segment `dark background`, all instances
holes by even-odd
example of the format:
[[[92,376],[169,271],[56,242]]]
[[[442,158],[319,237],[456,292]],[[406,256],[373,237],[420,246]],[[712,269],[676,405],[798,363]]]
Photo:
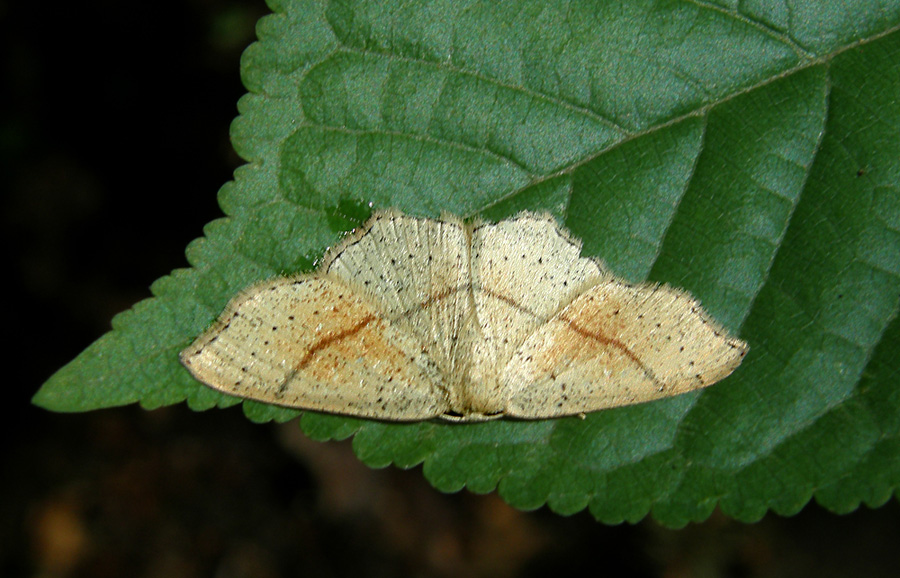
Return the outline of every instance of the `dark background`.
[[[792,519],[769,515],[758,524],[739,524],[716,512],[709,521],[674,532],[649,521],[613,527],[598,524],[586,513],[563,519],[545,510],[527,514],[509,508],[495,495],[441,494],[425,483],[420,470],[369,470],[353,458],[348,442],[320,444],[303,438],[295,424],[254,426],[236,409],[193,413],[182,405],[149,412],[130,407],[66,416],[31,407],[29,398],[49,376],[107,330],[112,316],[148,296],[151,281],[187,264],[182,251],[208,221],[220,216],[215,193],[240,163],[228,142],[228,128],[243,90],[239,77],[239,53],[254,39],[253,24],[267,10],[262,1],[188,0],[181,2],[0,3],[0,180],[3,245],[7,270],[2,318],[6,321],[4,456],[0,496],[0,576],[220,577],[450,575],[540,576],[549,572],[603,572],[626,576],[895,576],[900,563],[900,512],[895,499],[882,509],[837,517],[812,504]]]

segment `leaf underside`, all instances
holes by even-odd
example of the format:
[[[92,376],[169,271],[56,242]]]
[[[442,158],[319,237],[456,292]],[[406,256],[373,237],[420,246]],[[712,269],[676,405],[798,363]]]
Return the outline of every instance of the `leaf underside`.
[[[321,440],[351,437],[359,459],[374,467],[423,465],[425,477],[441,491],[495,492],[517,508],[548,507],[565,515],[587,508],[603,522],[637,521],[651,511],[660,522],[674,527],[706,518],[716,505],[739,520],[757,520],[769,510],[792,515],[813,497],[836,513],[885,503],[900,485],[900,320],[900,98],[900,2],[852,2],[787,9],[773,1],[736,9],[728,2],[583,3],[561,7],[552,2],[406,4],[270,0],[274,13],[258,23],[259,41],[245,51],[241,69],[249,94],[241,99],[231,135],[236,149],[248,162],[218,194],[226,218],[211,222],[187,251],[193,269],[176,271],[153,284],[154,297],[115,317],[113,329],[52,377],[35,396],[35,403],[55,411],[83,411],[138,402],[147,409],[184,402],[197,411],[241,403],[196,383],[179,364],[177,353],[207,327],[236,292],[257,280],[311,269],[324,250],[376,206],[437,218],[443,211],[500,220],[524,209],[551,211],[584,243],[583,254],[601,257],[621,277],[667,283],[693,292],[713,315],[752,346],[737,373],[707,391],[575,418],[533,422],[389,424],[309,412],[299,422],[306,434]],[[244,412],[253,421],[287,421],[300,412],[245,401]]]

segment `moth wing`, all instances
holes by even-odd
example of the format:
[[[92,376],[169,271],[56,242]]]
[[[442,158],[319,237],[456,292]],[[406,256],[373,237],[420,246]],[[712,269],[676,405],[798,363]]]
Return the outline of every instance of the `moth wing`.
[[[475,227],[472,236],[472,270],[474,299],[483,339],[475,344],[477,357],[488,358],[482,365],[500,371],[523,341],[576,296],[585,286],[610,275],[594,259],[580,257],[581,244],[560,227],[551,215],[526,214],[494,224],[483,224]]]
[[[440,221],[404,215],[393,210],[375,214],[365,226],[330,253],[323,268],[329,277],[337,279],[366,297],[397,329],[404,330],[418,339],[422,347],[447,376],[466,373],[471,358],[469,352],[471,325],[474,314],[470,295],[469,238],[465,225],[457,218]]]
[[[446,396],[442,389],[442,378],[415,338],[391,325],[366,299],[340,283],[324,278],[304,276],[267,281],[252,287],[232,300],[217,322],[181,353],[181,361],[200,382],[225,393],[282,406],[388,420],[427,420],[446,411]]]
[[[665,286],[633,285],[614,280],[600,283],[584,292],[525,341],[506,366],[502,378],[503,387],[511,392],[506,415],[522,418],[552,418],[654,400],[706,387],[728,376],[741,362],[748,349],[747,344],[730,336],[706,314],[697,301],[688,294]]]

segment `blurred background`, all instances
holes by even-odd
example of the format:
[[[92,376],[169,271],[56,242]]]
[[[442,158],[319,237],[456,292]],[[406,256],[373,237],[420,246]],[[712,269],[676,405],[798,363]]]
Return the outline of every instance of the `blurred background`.
[[[792,519],[769,515],[755,525],[735,522],[717,512],[708,521],[679,530],[664,529],[649,519],[635,525],[603,526],[585,512],[565,519],[544,509],[526,514],[512,509],[494,495],[442,494],[428,486],[419,468],[370,470],[354,459],[349,442],[316,443],[305,438],[295,424],[254,426],[236,409],[193,413],[182,405],[149,412],[130,407],[74,415],[52,414],[29,405],[42,382],[108,329],[111,317],[149,295],[150,282],[186,264],[183,248],[219,215],[215,193],[241,162],[231,149],[227,133],[243,89],[239,76],[240,53],[254,38],[255,21],[268,11],[262,0],[208,0],[66,3],[54,0],[41,3],[0,3],[0,231],[7,269],[3,315],[7,323],[5,444],[0,485],[0,575],[48,577],[275,577],[302,574],[317,576],[541,576],[551,571],[599,572],[621,576],[896,576],[900,561],[900,510],[895,499],[882,508],[837,517],[812,504]]]

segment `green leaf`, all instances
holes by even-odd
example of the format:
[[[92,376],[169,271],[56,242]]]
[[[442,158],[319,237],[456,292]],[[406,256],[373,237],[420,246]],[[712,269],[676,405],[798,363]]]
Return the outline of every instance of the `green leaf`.
[[[373,208],[394,207],[419,215],[437,216],[443,211],[501,219],[524,209],[551,211],[584,241],[584,253],[604,258],[621,276],[685,287],[752,346],[745,363],[730,379],[699,393],[567,419],[527,422],[389,424],[306,412],[299,424],[315,440],[351,437],[359,458],[373,467],[423,465],[424,475],[441,491],[499,492],[513,506],[571,513],[587,508],[603,522],[637,521],[650,512],[672,527],[707,517],[716,505],[739,520],[757,520],[768,510],[793,514],[813,497],[837,513],[885,503],[900,485],[900,320],[900,31],[900,1],[829,4],[639,2],[558,4],[553,2],[322,3],[280,0],[258,26],[259,41],[246,50],[241,70],[250,94],[241,99],[232,134],[236,149],[248,162],[218,194],[227,218],[212,222],[186,252],[194,268],[177,271],[152,285],[155,297],[114,318],[113,329],[51,378],[35,396],[35,403],[55,411],[82,411],[138,402],[147,409],[184,401],[196,411],[240,403],[195,382],[179,364],[176,353],[206,328],[236,291],[264,277],[312,269],[316,259]],[[300,413],[246,401],[245,412],[253,421],[288,420]]]

